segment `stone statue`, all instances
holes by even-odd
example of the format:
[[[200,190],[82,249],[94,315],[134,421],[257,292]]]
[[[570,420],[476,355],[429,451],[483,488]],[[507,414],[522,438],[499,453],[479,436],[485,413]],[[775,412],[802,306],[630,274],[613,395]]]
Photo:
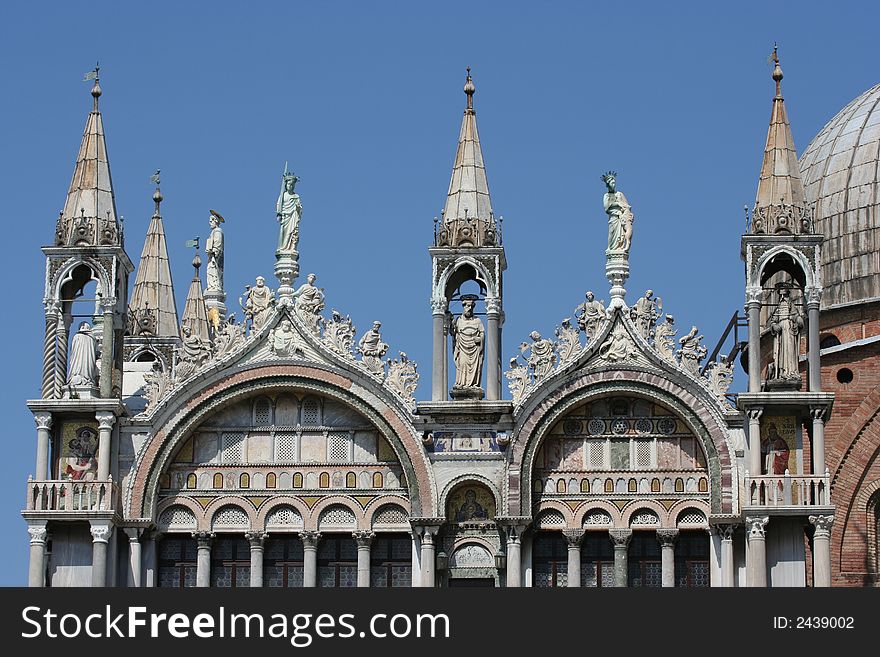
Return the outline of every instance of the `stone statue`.
[[[703,337],[702,335],[697,335],[698,330],[696,326],[693,326],[690,332],[679,339],[680,348],[678,353],[681,359],[681,363],[684,368],[694,376],[699,376],[700,363],[707,354],[707,348],[701,344]]]
[[[520,349],[532,372],[535,383],[538,383],[551,373],[556,361],[555,345],[551,339],[543,339],[538,331],[533,331],[529,337],[533,340],[531,345],[524,342],[520,344]],[[526,350],[531,350],[529,355],[526,359],[525,354]]]
[[[644,296],[639,298],[635,304],[630,310],[630,316],[640,335],[648,342],[654,332],[654,327],[662,309],[662,299],[653,297],[653,291],[649,289]]]
[[[182,329],[184,336],[182,340],[182,345],[177,349],[178,359],[175,371],[175,381],[182,381],[192,375],[204,365],[209,359],[211,354],[209,345],[204,342],[200,337],[192,332],[190,327],[184,325]]]
[[[269,335],[269,348],[272,353],[278,356],[285,357],[289,357],[294,356],[301,351],[297,343],[297,334],[293,327],[292,322],[286,316],[281,322],[279,326],[271,331]]]
[[[627,360],[636,355],[636,350],[632,340],[624,327],[618,323],[598,351],[600,358],[610,362],[618,362]]]
[[[508,381],[508,385],[511,395],[514,404],[518,404],[522,398],[529,384],[528,370],[526,366],[521,364],[516,356],[509,360],[509,368],[505,375]]]
[[[302,207],[299,195],[295,193],[294,188],[299,179],[293,174],[288,172],[286,166],[283,174],[281,190],[276,205],[276,215],[280,225],[279,231],[278,252],[283,253],[296,252],[299,236],[299,225],[302,214]]]
[[[219,359],[236,350],[245,340],[245,324],[235,324],[235,315],[231,314],[221,325],[215,335],[214,344],[214,357]]]
[[[463,313],[452,324],[453,348],[453,358],[456,369],[456,374],[454,388],[459,389],[480,388],[484,352],[485,332],[483,324],[480,319],[474,316],[475,300],[467,298],[462,300]]]
[[[677,331],[674,325],[674,317],[670,314],[666,314],[664,322],[656,326],[654,345],[661,357],[669,361],[675,361],[674,347],[675,343],[675,335]]]
[[[224,240],[223,231],[219,226],[226,221],[221,215],[214,210],[210,210],[210,216],[209,220],[211,231],[205,243],[205,251],[208,261],[206,271],[207,286],[206,290],[210,292],[223,292],[224,254]]]
[[[633,217],[631,207],[623,193],[616,191],[616,172],[610,171],[602,176],[607,188],[607,192],[604,196],[604,209],[608,216],[609,226],[608,248],[606,254],[621,254],[628,256],[631,244]]]
[[[356,330],[349,315],[343,317],[339,311],[334,308],[331,312],[331,320],[326,324],[324,334],[324,341],[335,351],[350,358],[352,357],[352,350],[353,342]]]
[[[74,387],[93,387],[97,385],[98,379],[97,352],[96,342],[93,336],[90,324],[82,321],[77,332],[72,339],[69,360],[69,370],[67,384]]]
[[[409,360],[405,352],[399,352],[399,359],[388,359],[388,372],[384,383],[405,399],[410,405],[414,405],[415,400],[413,395],[417,387],[419,378],[417,371],[417,364],[413,361]]]
[[[145,411],[149,411],[158,401],[162,399],[171,387],[171,382],[167,373],[162,370],[162,365],[157,361],[153,361],[152,370],[144,374],[144,395],[146,399],[146,404]]]
[[[380,332],[381,322],[374,321],[372,327],[359,339],[357,351],[362,355],[362,362],[370,372],[381,375],[384,370],[382,359],[390,346],[382,341]]]
[[[571,318],[566,318],[562,320],[561,326],[556,328],[555,333],[557,339],[556,348],[559,359],[560,367],[564,366],[575,359],[581,351],[582,347],[579,338],[579,331],[571,323]]]
[[[315,286],[316,276],[313,272],[307,275],[307,282],[301,285],[293,294],[296,309],[306,320],[312,330],[318,332],[320,326],[323,320],[320,314],[324,307],[324,294],[322,289]]]
[[[244,312],[245,321],[251,320],[251,330],[255,332],[259,331],[264,325],[270,314],[269,311],[275,300],[273,291],[269,287],[265,285],[265,278],[261,276],[257,276],[255,286],[246,286],[244,297],[238,300]]]
[[[599,331],[602,324],[606,319],[606,310],[603,301],[595,300],[594,295],[592,291],[588,291],[585,296],[586,301],[575,309],[575,314],[580,330],[584,331],[587,337],[587,342],[591,341]]]
[[[733,381],[733,363],[728,361],[727,356],[721,355],[718,361],[709,363],[706,374],[712,391],[719,399],[724,399]]]
[[[803,318],[791,297],[791,291],[788,287],[780,286],[778,290],[779,301],[769,320],[769,325],[773,338],[773,351],[774,361],[770,379],[781,380],[800,380],[799,365],[799,335],[804,326]]]

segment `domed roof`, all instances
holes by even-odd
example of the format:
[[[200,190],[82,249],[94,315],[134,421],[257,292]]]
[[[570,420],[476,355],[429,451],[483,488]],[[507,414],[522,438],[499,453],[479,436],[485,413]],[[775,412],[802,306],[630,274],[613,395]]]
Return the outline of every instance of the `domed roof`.
[[[833,118],[810,143],[800,160],[800,168],[808,202],[814,203],[817,228],[826,237],[822,248],[824,293],[822,302],[824,307],[880,297],[880,173],[878,169],[878,149],[880,145],[880,83],[852,101]]]

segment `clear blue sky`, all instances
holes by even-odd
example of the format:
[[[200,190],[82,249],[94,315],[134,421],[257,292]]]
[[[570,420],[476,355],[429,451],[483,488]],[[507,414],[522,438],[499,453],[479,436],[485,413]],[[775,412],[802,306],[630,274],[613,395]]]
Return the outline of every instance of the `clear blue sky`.
[[[302,273],[315,271],[328,305],[352,316],[360,335],[375,318],[383,321],[383,338],[422,365],[421,399],[429,395],[431,335],[429,246],[433,218],[443,207],[464,103],[464,68],[473,66],[478,120],[495,212],[502,215],[509,266],[505,282],[504,361],[533,328],[549,335],[591,288],[607,300],[603,261],[606,236],[600,173],[614,167],[636,214],[629,299],[652,287],[683,329],[698,324],[710,348],[744,297],[739,242],[744,223],[742,207],[754,198],[773,92],[767,56],[778,40],[785,78],[783,87],[799,153],[837,110],[880,79],[876,45],[879,13],[876,3],[756,2],[720,3],[448,2],[438,3],[387,2],[145,3],[6,3],[0,23],[0,51],[6,72],[0,111],[7,317],[2,324],[5,366],[1,414],[6,417],[0,584],[26,583],[27,532],[19,514],[35,455],[35,428],[24,400],[39,396],[44,260],[39,247],[50,242],[63,203],[91,99],[81,76],[100,60],[104,118],[118,211],[125,216],[128,254],[137,262],[152,209],[150,173],[162,168],[163,210],[179,304],[192,273],[186,239],[206,235],[209,207],[227,217],[226,285],[233,308],[240,290],[262,273],[271,284],[277,228],[274,205],[285,160],[299,174],[304,210],[300,244]]]

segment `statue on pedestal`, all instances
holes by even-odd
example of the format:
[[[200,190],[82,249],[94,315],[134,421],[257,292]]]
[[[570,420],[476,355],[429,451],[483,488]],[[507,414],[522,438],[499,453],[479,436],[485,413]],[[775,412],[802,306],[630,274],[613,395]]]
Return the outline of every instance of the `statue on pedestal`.
[[[592,291],[588,291],[585,296],[585,302],[579,305],[575,310],[575,316],[577,320],[579,328],[586,334],[588,343],[597,334],[602,324],[606,319],[606,310],[603,301],[596,300]]]
[[[205,243],[205,252],[208,258],[206,273],[207,284],[206,291],[211,292],[223,292],[224,240],[223,231],[219,226],[226,221],[221,215],[214,210],[210,210],[210,216],[209,220],[211,231]]]
[[[296,252],[299,236],[299,225],[302,215],[302,207],[300,197],[294,190],[299,178],[288,171],[286,164],[282,179],[282,187],[276,205],[276,216],[280,225],[277,253],[289,253]]]
[[[602,180],[606,184],[607,192],[604,196],[604,208],[608,218],[609,233],[607,254],[621,254],[627,259],[630,250],[632,235],[633,215],[631,207],[623,193],[616,191],[616,172],[610,171],[602,176]]]
[[[294,329],[291,321],[285,317],[281,322],[280,325],[271,331],[268,337],[270,352],[278,356],[285,357],[295,357],[301,350],[298,345],[298,335]]]
[[[257,276],[255,286],[246,286],[244,298],[238,300],[244,312],[245,320],[251,320],[251,330],[255,332],[260,330],[268,318],[270,308],[275,302],[274,295],[271,289],[265,285],[265,278],[261,276]]]
[[[799,360],[799,336],[804,326],[804,319],[791,298],[791,290],[785,286],[779,286],[778,291],[779,301],[769,320],[769,325],[773,338],[773,354],[774,360],[770,380],[800,381]]]
[[[380,332],[381,322],[374,321],[372,327],[359,339],[357,350],[362,356],[362,362],[371,372],[382,375],[384,369],[382,359],[390,346],[382,341]]]
[[[324,294],[322,289],[315,286],[316,276],[313,272],[307,275],[307,282],[301,285],[292,295],[295,301],[295,308],[306,321],[311,329],[317,333],[323,320],[320,314],[324,307]]]
[[[465,298],[462,302],[463,312],[452,325],[453,347],[453,358],[456,370],[454,390],[480,389],[485,337],[485,329],[480,319],[474,316],[475,299]]]
[[[534,382],[538,383],[551,373],[556,362],[556,354],[555,345],[552,340],[543,338],[538,331],[532,331],[529,336],[532,340],[531,344],[524,342],[520,344],[520,350],[524,358],[528,364],[533,376]],[[530,351],[529,355],[526,359],[525,352]]]
[[[651,338],[654,331],[654,327],[662,309],[662,299],[653,297],[653,291],[649,289],[644,296],[639,298],[636,303],[630,310],[630,316],[640,335],[647,341]]]
[[[74,387],[93,387],[97,385],[98,379],[98,373],[96,349],[96,342],[92,334],[91,326],[86,322],[82,322],[77,333],[72,338],[69,361],[69,371],[67,384]]]
[[[700,372],[700,363],[707,354],[707,348],[701,344],[703,335],[697,335],[698,331],[697,327],[693,326],[690,332],[679,339],[680,348],[678,353],[681,359],[681,363],[684,368],[694,376],[699,376]]]

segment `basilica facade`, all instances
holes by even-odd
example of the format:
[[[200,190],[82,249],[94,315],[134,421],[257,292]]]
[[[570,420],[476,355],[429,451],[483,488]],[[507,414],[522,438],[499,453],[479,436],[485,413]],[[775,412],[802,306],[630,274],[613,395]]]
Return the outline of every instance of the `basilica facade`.
[[[745,306],[715,350],[697,330],[679,327],[650,290],[641,295],[626,291],[634,214],[612,171],[605,174],[607,292],[588,292],[573,318],[561,321],[553,336],[525,335],[515,359],[501,358],[506,253],[492,207],[473,101],[476,88],[468,72],[465,109],[443,216],[436,223],[430,248],[433,359],[419,370],[404,352],[383,342],[381,322],[360,335],[349,317],[327,309],[315,276],[299,272],[301,205],[293,172],[284,171],[276,207],[279,234],[272,285],[260,277],[246,290],[239,322],[228,311],[222,214],[210,210],[211,232],[197,253],[181,316],[172,283],[156,174],[155,208],[137,268],[129,257],[116,210],[95,71],[92,102],[72,181],[50,245],[46,246],[45,329],[41,397],[27,402],[36,422],[36,463],[23,512],[30,541],[30,586],[281,587],[439,587],[816,586],[877,584],[880,432],[880,263],[874,235],[880,230],[878,161],[880,85],[856,100],[827,125],[798,162],[782,95],[782,71],[776,59],[770,127],[748,232],[742,238]],[[749,381],[743,393],[731,392],[734,368],[741,365]],[[419,376],[430,376],[431,400],[415,399]]]

